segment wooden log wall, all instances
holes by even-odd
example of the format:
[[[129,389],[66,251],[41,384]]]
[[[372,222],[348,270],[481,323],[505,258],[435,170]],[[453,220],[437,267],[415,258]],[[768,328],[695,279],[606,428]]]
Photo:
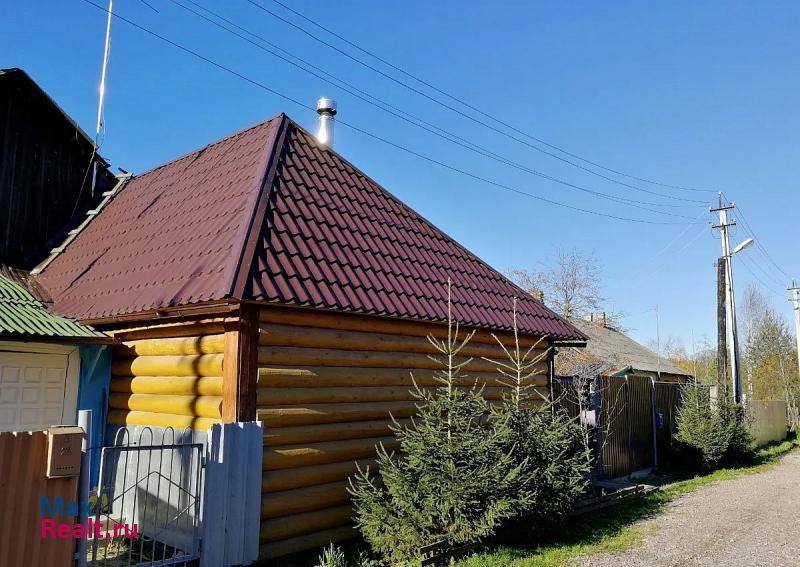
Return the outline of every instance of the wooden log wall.
[[[381,318],[266,307],[259,314],[258,356],[257,419],[264,421],[264,448],[261,517],[261,559],[270,559],[354,536],[347,478],[355,473],[357,464],[363,467],[373,464],[378,442],[390,450],[398,448],[389,428],[389,414],[405,423],[415,412],[411,375],[420,387],[437,385],[432,374],[441,366],[427,356],[435,352],[426,335],[446,336],[446,326]],[[478,382],[489,400],[500,400],[505,390],[494,365],[480,357],[502,360],[506,357],[489,332],[478,331],[462,355],[473,358],[460,382],[466,388]],[[531,382],[544,397],[548,391],[548,356]],[[526,348],[535,344],[543,355],[548,343],[526,336],[520,341]],[[505,345],[513,347],[513,335],[500,334]]]
[[[222,420],[223,400],[223,366],[225,346],[225,328],[222,320],[202,320],[157,325],[111,331],[123,343],[114,347],[109,402],[108,422],[120,425],[146,425],[203,430]]]

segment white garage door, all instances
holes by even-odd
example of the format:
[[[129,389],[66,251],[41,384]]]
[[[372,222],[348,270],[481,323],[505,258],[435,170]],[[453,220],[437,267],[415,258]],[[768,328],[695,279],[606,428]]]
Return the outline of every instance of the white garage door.
[[[75,385],[68,383],[68,356],[60,354],[26,353],[0,352],[0,431],[40,430],[55,425],[74,421],[73,415],[65,415],[65,411],[74,412],[74,394],[70,391]]]

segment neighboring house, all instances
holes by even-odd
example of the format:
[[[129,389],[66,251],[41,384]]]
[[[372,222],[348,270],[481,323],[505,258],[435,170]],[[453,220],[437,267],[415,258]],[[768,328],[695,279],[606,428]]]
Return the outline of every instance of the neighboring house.
[[[109,171],[107,162],[97,154],[94,142],[22,69],[0,69],[0,431],[41,430],[53,425],[75,425],[78,409],[93,409],[93,447],[98,447],[103,434],[110,376],[111,338],[87,326],[54,314],[49,309],[50,297],[27,272],[40,262],[80,224],[87,219],[117,181]],[[91,187],[95,165],[97,174],[94,195]]]
[[[420,216],[332,150],[322,146],[309,133],[282,114],[127,181],[64,250],[50,259],[39,280],[54,296],[56,310],[105,330],[124,342],[114,352],[108,420],[114,424],[143,424],[204,429],[216,422],[262,420],[265,427],[261,518],[261,558],[272,558],[353,536],[347,477],[374,458],[376,442],[395,449],[388,414],[403,421],[415,412],[411,374],[421,385],[431,385],[435,367],[426,335],[446,336],[448,278],[452,281],[452,310],[463,331],[477,330],[464,354],[474,357],[466,372],[486,385],[485,396],[499,400],[503,393],[496,379],[496,366],[480,357],[503,357],[491,334],[513,342],[512,304],[516,297],[521,345],[538,345],[544,359],[531,383],[546,391],[552,371],[551,347],[562,341],[583,342],[585,336]]]
[[[94,411],[95,440],[99,441],[104,419],[106,401],[102,395],[108,388],[110,357],[110,338],[90,327],[51,313],[46,306],[42,291],[25,272],[0,267],[0,431],[28,431],[43,430],[53,425],[76,425],[78,409],[90,409]]]
[[[693,376],[685,370],[635,341],[606,322],[604,314],[570,319],[570,323],[588,337],[587,347],[579,350],[565,349],[556,356],[556,373],[562,376],[591,373],[593,375],[618,376],[634,375],[654,378],[658,381],[681,382],[689,382],[693,380]]]
[[[102,193],[112,188],[116,181],[109,171],[107,162],[96,153],[93,140],[21,69],[0,69],[0,263],[29,271],[49,254],[51,249],[63,241],[69,230],[73,229],[102,198]],[[94,195],[91,189],[93,169],[98,164]]]

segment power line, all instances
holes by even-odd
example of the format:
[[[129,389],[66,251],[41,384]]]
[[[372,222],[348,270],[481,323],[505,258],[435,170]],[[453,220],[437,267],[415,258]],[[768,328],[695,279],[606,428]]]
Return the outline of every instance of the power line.
[[[791,276],[777,264],[755,233],[750,224],[747,220],[739,204],[737,206],[738,215],[747,229],[749,231],[755,242],[757,247],[774,268],[789,280],[793,280]]]
[[[756,257],[750,256],[748,261],[752,262],[753,266],[757,268],[761,274],[773,283],[781,287],[785,284],[778,278],[774,275],[774,272],[770,272],[758,261]],[[754,242],[756,237],[753,237]]]
[[[650,257],[651,261],[656,259],[666,252],[675,244],[683,238],[688,232],[691,228],[692,225],[687,225],[686,228],[664,247]],[[694,219],[697,224],[702,224],[696,222],[700,220],[700,218],[705,215],[708,214],[707,211],[703,211]],[[691,239],[693,241],[697,239],[697,235]],[[682,247],[680,250],[684,249]]]
[[[537,151],[605,180],[634,190],[670,199],[693,203],[707,204],[706,201],[696,200],[650,190],[615,179],[574,162],[541,148],[456,108],[390,75],[315,35],[301,26],[283,17],[254,0],[246,0],[251,4],[274,18],[299,31],[305,35],[339,53],[345,57],[424,98],[468,120]],[[710,190],[681,188],[676,186],[675,188],[691,191],[706,192],[715,192]]]
[[[498,124],[554,150],[608,172],[635,180],[662,187],[693,192],[717,192],[710,189],[693,188],[665,183],[625,173],[602,165],[580,156],[523,131],[508,123],[472,105],[466,101],[444,90],[377,55],[373,52],[364,48],[278,0],[271,0],[276,4],[354,48],[395,70],[440,94],[489,119]],[[310,33],[291,22],[280,17],[252,0],[247,0],[252,4],[309,35]],[[365,64],[346,53],[312,35],[317,40],[345,56],[358,62],[363,65]],[[374,70],[392,80],[397,81],[379,71]],[[558,156],[550,156],[560,160]]]
[[[174,4],[209,23],[243,40],[290,65],[334,86],[363,101],[391,115],[458,146],[513,168],[549,181],[583,192],[650,212],[680,218],[691,219],[691,216],[652,209],[641,205],[673,207],[680,206],[632,199],[610,194],[580,186],[562,179],[528,167],[496,153],[484,146],[479,145],[418,117],[366,92],[266,39],[262,36],[235,23],[216,12],[199,4],[193,0],[186,1],[225,23],[261,41],[271,48],[260,44],[215,20],[204,15],[176,0],[169,0]],[[302,65],[280,54],[282,53],[302,63]],[[273,49],[278,49],[281,53],[276,53]],[[307,64],[311,69],[302,66]]]
[[[409,154],[469,178],[483,182],[494,187],[525,196],[556,206],[567,209],[621,221],[654,225],[686,225],[686,222],[657,221],[619,216],[583,208],[536,195],[476,174],[418,152],[408,147],[392,141],[350,123],[337,119],[337,122],[343,126]],[[114,17],[186,53],[247,82],[297,106],[313,112],[314,108],[291,96],[285,94],[201,54],[123,16],[118,13],[113,13]],[[108,12],[105,8],[90,0],[81,0],[103,12]]]
[[[744,256],[738,259],[754,279],[756,280],[768,290],[773,293],[780,295],[783,293],[775,290],[772,286],[768,284],[763,280],[753,271],[745,260]],[[752,261],[752,259],[749,260]]]
[[[653,269],[649,270],[643,275],[634,276],[632,281],[636,282],[653,277],[664,269],[666,266],[664,262],[654,265]],[[682,244],[679,248],[674,251],[673,255],[677,256],[699,239],[705,232],[708,228],[704,227],[693,236]],[[691,227],[690,225],[675,238],[666,246],[650,258],[650,265],[652,266],[654,260],[663,254],[685,235]],[[697,224],[705,224],[703,223],[694,223]]]

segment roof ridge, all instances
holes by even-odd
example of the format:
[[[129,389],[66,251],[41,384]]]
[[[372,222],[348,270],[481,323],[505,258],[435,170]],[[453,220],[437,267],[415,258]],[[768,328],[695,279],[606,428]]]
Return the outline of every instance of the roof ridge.
[[[281,113],[269,121],[270,125],[276,117],[278,121],[275,133],[271,138],[272,144],[264,154],[264,159],[258,169],[263,169],[263,175],[259,181],[252,201],[249,207],[250,219],[237,236],[238,243],[234,246],[237,253],[230,256],[231,279],[228,287],[230,296],[243,300],[245,286],[255,260],[258,239],[263,229],[268,212],[269,196],[272,192],[276,172],[285,152],[285,142],[288,124],[292,122],[285,113]]]
[[[269,118],[252,125],[239,130],[207,144],[200,148],[190,151],[151,168],[141,173],[132,175],[132,179],[138,179],[154,173],[159,170],[195,155],[200,154],[215,146],[228,141],[235,137],[240,136],[250,131],[268,124],[281,117],[288,118],[285,113],[281,112]]]

